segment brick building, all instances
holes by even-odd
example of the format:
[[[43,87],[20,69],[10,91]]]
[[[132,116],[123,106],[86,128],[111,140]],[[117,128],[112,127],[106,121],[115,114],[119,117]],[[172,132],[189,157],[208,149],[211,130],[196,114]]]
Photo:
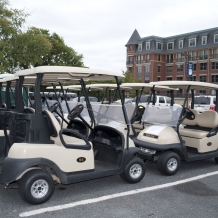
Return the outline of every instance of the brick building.
[[[193,63],[193,76],[190,80],[214,83],[218,83],[218,28],[211,28],[213,29],[208,29],[164,38],[156,36],[149,36],[141,38],[137,30],[135,30],[126,45],[127,49],[127,63],[126,61],[127,70],[131,71],[134,77],[141,78],[142,82],[160,81],[167,80],[187,80],[185,73],[185,62],[189,61]],[[182,89],[178,93],[182,93]],[[210,95],[214,93],[206,93]],[[204,94],[204,91],[200,92]]]

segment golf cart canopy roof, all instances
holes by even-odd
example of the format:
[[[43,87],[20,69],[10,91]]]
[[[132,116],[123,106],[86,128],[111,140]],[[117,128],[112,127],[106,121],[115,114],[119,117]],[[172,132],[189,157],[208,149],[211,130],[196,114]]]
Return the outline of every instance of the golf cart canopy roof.
[[[87,83],[86,88],[92,90],[90,91],[106,90],[108,87],[108,90],[113,90],[117,88],[117,84],[88,84]],[[80,91],[82,89],[81,86],[82,85],[71,85],[69,86],[63,86],[63,89],[67,89],[71,90]],[[122,85],[120,86],[121,90],[131,90],[132,88],[126,86],[122,86]],[[54,87],[50,86],[45,89],[54,89],[52,88]],[[61,87],[60,86],[56,86],[56,89],[61,89]]]
[[[121,71],[117,73],[103,70],[98,70],[86,68],[79,67],[59,66],[41,66],[36,68],[21,70],[16,72],[15,75],[18,76],[33,76],[37,74],[41,73],[45,74],[43,76],[42,83],[48,82],[52,83],[53,82],[61,81],[71,83],[78,83],[78,80],[83,79],[86,81],[107,80],[115,79],[114,78],[115,76],[119,78],[123,78],[124,77]]]
[[[204,82],[190,81],[162,81],[158,82],[152,82],[149,84],[155,85],[167,86],[173,88],[186,89],[190,86],[191,86],[190,89],[199,90],[216,90],[218,89],[218,85],[216,84],[208,83]]]
[[[134,90],[139,90],[143,88],[143,86],[145,90],[151,90],[149,89],[153,88],[154,85],[150,83],[124,83],[120,86],[123,87],[129,87]],[[154,89],[157,90],[179,90],[176,88],[169,88],[171,87],[157,85],[157,86],[155,85]]]

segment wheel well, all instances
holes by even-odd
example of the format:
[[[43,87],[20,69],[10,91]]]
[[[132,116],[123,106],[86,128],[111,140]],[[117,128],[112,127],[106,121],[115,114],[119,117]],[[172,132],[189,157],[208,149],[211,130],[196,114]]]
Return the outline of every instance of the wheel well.
[[[46,165],[34,165],[36,166],[32,166],[25,170],[16,180],[22,179],[20,178],[29,171],[32,170],[37,169],[41,169],[45,171],[52,176],[53,180],[57,182],[57,183],[61,183],[59,178],[54,170],[50,167]]]
[[[179,154],[180,159],[183,160],[184,160],[184,156],[182,152],[180,150],[176,149],[168,149],[170,150],[165,150],[157,153],[158,155],[158,156],[163,153],[167,151],[171,151],[177,154],[178,156]]]

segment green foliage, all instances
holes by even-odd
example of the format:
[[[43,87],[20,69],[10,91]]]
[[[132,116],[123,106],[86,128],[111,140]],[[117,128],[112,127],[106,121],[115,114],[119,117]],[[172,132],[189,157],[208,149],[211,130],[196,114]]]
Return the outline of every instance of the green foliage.
[[[22,10],[13,9],[9,9],[9,4],[8,0],[0,0],[0,67],[0,73],[8,72],[9,73],[13,73],[19,69],[27,69],[27,68],[45,65],[57,65],[74,66],[83,67],[83,55],[77,53],[74,49],[70,47],[65,44],[63,39],[56,33],[50,34],[48,30],[39,29],[35,27],[29,27],[26,32],[23,29],[25,22],[26,17],[30,16]]]
[[[129,71],[124,72],[123,70],[123,74],[125,77],[126,78],[122,79],[122,83],[140,83],[141,81],[142,80],[134,77],[133,77],[131,72]]]

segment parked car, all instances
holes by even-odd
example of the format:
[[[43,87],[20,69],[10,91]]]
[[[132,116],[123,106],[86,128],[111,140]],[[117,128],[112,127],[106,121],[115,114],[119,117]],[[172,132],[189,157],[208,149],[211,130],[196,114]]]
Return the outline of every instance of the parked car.
[[[133,99],[134,98],[125,98],[125,104],[127,104],[132,103]],[[114,102],[117,103],[121,104],[121,100],[117,100],[117,101]]]
[[[199,95],[201,96],[196,96],[194,99],[194,109],[201,113],[205,111],[212,110],[210,111],[214,111],[215,110],[216,98],[215,96],[207,95],[208,96],[204,95]],[[190,101],[189,108],[191,108],[191,103]]]
[[[166,96],[156,95],[155,98],[155,105],[158,106],[170,106],[171,100],[171,98]],[[142,95],[140,99],[140,102],[139,103],[143,105],[148,102],[148,98],[150,98],[150,95]],[[136,98],[134,98],[132,102],[134,103],[136,102]],[[150,102],[153,102],[153,95],[150,100]],[[178,104],[173,104],[176,105]]]

